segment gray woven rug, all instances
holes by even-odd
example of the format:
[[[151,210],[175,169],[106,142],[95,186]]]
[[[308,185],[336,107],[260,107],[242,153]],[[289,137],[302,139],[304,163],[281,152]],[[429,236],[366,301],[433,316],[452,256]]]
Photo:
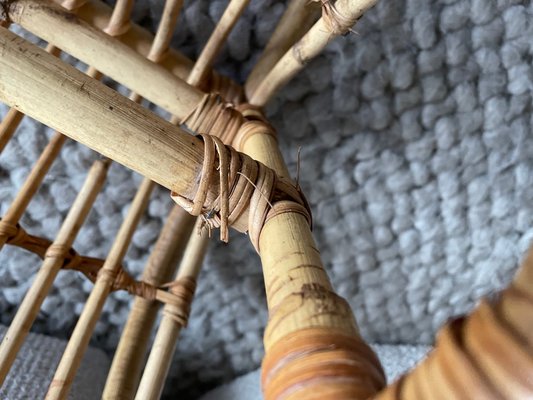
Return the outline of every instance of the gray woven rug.
[[[314,209],[315,234],[326,267],[338,292],[351,303],[365,338],[377,343],[431,343],[438,327],[450,317],[470,310],[481,296],[496,291],[510,281],[519,259],[533,238],[533,143],[530,137],[533,81],[533,7],[529,1],[507,0],[383,0],[356,25],[356,33],[337,40],[269,104],[268,113],[279,132],[281,148],[294,174],[298,146],[302,146],[301,183]],[[246,237],[233,233],[229,246],[214,241],[202,273],[188,329],[182,334],[166,394],[182,391],[184,400],[216,384],[258,367],[263,354],[261,336],[267,317],[260,263]],[[95,155],[84,147],[68,143],[21,223],[32,233],[52,237],[57,231]],[[116,165],[111,168],[108,181],[74,246],[81,253],[99,257],[105,256],[141,178]],[[240,81],[246,76],[283,10],[284,2],[272,0],[254,0],[231,36],[217,68]],[[0,201],[3,214],[46,141],[49,132],[27,118],[0,159]],[[74,272],[61,272],[50,297],[46,300],[34,330],[58,336],[67,336],[92,286]],[[5,248],[0,254],[0,321],[7,325],[40,263],[22,251]],[[173,45],[194,57],[206,40],[228,1],[186,1]],[[126,256],[127,269],[140,275],[150,248],[171,205],[167,191],[158,190]],[[109,299],[92,343],[111,351],[115,347],[128,312],[129,296],[117,293]],[[136,1],[135,19],[154,30],[163,1]]]

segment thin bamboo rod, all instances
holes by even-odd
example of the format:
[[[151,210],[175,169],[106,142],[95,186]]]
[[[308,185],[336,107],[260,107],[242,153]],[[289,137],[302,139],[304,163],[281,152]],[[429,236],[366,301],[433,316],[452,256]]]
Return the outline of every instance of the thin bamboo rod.
[[[159,304],[142,298],[136,297],[116,350],[103,393],[102,399],[130,399],[134,397],[140,378],[152,327],[156,318]],[[148,260],[147,265],[143,273],[143,281],[158,286],[171,280],[174,271],[182,255],[188,239],[193,227],[194,219],[180,207],[176,205],[168,216],[152,252]]]
[[[140,400],[154,400],[160,398],[179,334],[181,330],[182,326],[171,318],[167,317],[163,313],[163,317],[153,344],[135,399]],[[190,279],[195,280],[199,272],[208,243],[206,230],[200,231],[201,220],[197,218],[196,228],[192,231],[201,233],[192,235],[187,246],[177,274],[176,280],[185,279]],[[165,312],[172,313],[174,306],[165,306]]]
[[[162,60],[168,51],[177,20],[183,4],[183,0],[167,0],[161,17],[159,26],[149,53],[147,57],[149,60],[157,63]]]
[[[52,246],[51,246],[45,259],[13,320],[0,345],[0,387],[3,382],[39,311],[41,305],[63,263],[65,252],[69,250],[91,207],[104,182],[109,164],[108,160],[96,160],[89,172],[82,188],[69,211]]]
[[[122,260],[128,248],[137,225],[147,205],[154,186],[153,182],[148,179],[144,179],[134,198],[127,215],[121,226],[110,251],[96,281],[65,350],[50,386],[46,396],[46,400],[61,399],[66,398],[84,353],[88,347],[89,341],[102,310],[107,297],[111,291],[115,277],[119,271]]]
[[[143,399],[158,398],[161,394],[175,349],[177,340],[182,327],[164,312],[152,350],[149,356],[146,368],[140,383],[136,398]],[[229,4],[199,57],[187,80],[189,84],[196,86],[201,85],[214,62],[233,27],[242,14],[249,1],[245,0],[231,0]],[[184,258],[177,277],[179,280],[183,273],[187,278],[196,280],[206,252],[209,239],[208,235],[198,235],[196,231],[200,229],[202,225],[201,219],[197,219],[196,225],[197,229],[193,231],[192,236],[189,240]],[[165,307],[165,311],[169,311],[173,307]],[[182,272],[183,267],[186,272]]]
[[[315,3],[305,0],[291,0],[262,53],[248,77],[246,81],[245,88],[246,97],[251,98],[256,88],[268,73],[291,46],[307,32],[320,16],[320,7]]]
[[[101,83],[89,78],[74,68],[49,55],[37,47],[5,29],[0,27],[0,74],[3,78],[0,84],[0,100],[16,108],[24,113],[104,155],[136,171],[169,189],[190,198],[194,195],[196,188],[194,183],[199,175],[203,159],[203,145],[201,141],[158,117],[142,107],[130,101]],[[216,198],[217,188],[213,187],[211,197]]]
[[[155,104],[175,115],[181,120],[191,113],[203,98],[203,92],[191,86],[162,67],[148,60],[124,44],[115,40],[103,32],[91,26],[48,0],[18,0],[11,8],[10,18],[16,23],[36,35],[53,44],[87,64],[96,68],[104,74]],[[62,29],[55,29],[56,26],[62,26]]]
[[[20,124],[25,115],[15,109],[10,109],[6,115],[0,123],[0,155]],[[45,50],[54,56],[58,56],[60,52],[55,46],[48,44]]]
[[[194,66],[187,80],[188,83],[194,86],[197,86],[206,79],[209,70],[215,58],[219,53],[229,34],[249,3],[249,0],[230,0],[229,4],[225,10],[215,29]]]
[[[274,95],[312,59],[322,52],[326,45],[342,32],[338,32],[332,33],[331,26],[332,19],[331,15],[325,16],[323,15],[303,37],[294,45],[288,50],[263,79],[249,98],[249,102],[254,105],[260,107],[264,106]],[[342,16],[342,20],[351,21],[355,21],[362,16],[364,12],[373,6],[378,0],[338,0],[333,5],[338,15]],[[349,26],[344,28],[348,30],[352,27]],[[332,2],[327,1],[326,4],[332,4]]]
[[[129,399],[133,398],[140,377],[142,364],[152,325],[155,321],[158,305],[141,298],[136,298],[122,335],[109,372],[103,394],[103,399]],[[170,279],[171,273],[185,244],[178,240],[192,228],[191,216],[175,207],[168,218],[157,242],[154,250],[148,261],[147,267],[143,275],[152,283],[162,284],[161,279]],[[160,61],[167,52],[183,1],[170,0],[166,1],[159,27],[147,57],[155,62]],[[177,123],[176,117],[172,117],[171,124]]]
[[[106,26],[100,30],[113,37],[119,36],[126,32],[129,28],[130,18],[131,13],[133,8],[134,2],[133,0],[117,0],[110,19]]]

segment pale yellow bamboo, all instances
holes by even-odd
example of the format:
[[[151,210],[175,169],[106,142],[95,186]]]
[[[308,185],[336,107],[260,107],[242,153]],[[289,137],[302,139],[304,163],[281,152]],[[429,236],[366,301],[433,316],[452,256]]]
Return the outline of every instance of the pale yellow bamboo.
[[[118,0],[115,5],[113,12],[109,21],[106,25],[102,30],[112,37],[119,36],[127,31],[129,27],[130,16],[133,8],[134,2],[133,0]]]
[[[152,347],[135,399],[140,400],[146,400],[159,399],[161,394],[174,352],[176,342],[182,327],[171,318],[164,315],[160,325]],[[196,229],[192,230],[197,233],[192,235],[187,246],[177,274],[176,280],[188,278],[196,280],[202,263],[206,248],[208,244],[207,232],[200,229],[201,225],[201,220],[197,218]],[[172,312],[173,306],[169,305],[165,305],[165,310]]]
[[[248,77],[246,81],[245,88],[246,97],[250,98],[258,85],[290,47],[307,32],[320,16],[320,8],[317,3],[312,2],[308,0],[291,0],[289,4],[262,53]]]
[[[66,398],[84,353],[86,350],[91,336],[107,298],[112,288],[115,275],[121,267],[122,260],[127,250],[136,227],[148,203],[150,195],[154,186],[153,182],[148,179],[144,179],[131,205],[127,215],[121,226],[96,282],[87,301],[65,350],[50,386],[46,396],[47,400]]]
[[[34,34],[53,44],[87,64],[93,66],[107,76],[139,94],[144,98],[182,119],[191,113],[201,101],[204,94],[171,73],[163,67],[148,60],[129,47],[77,18],[49,0],[18,0],[11,8],[10,16],[13,21]],[[62,29],[54,28],[62,25]]]
[[[167,0],[161,17],[159,27],[148,55],[147,56],[148,59],[154,62],[158,62],[162,60],[168,51],[173,32],[181,9],[183,4],[183,0]]]
[[[14,109],[10,109],[6,115],[0,123],[0,154],[12,137],[18,127],[24,116],[25,115]],[[48,44],[45,50],[54,56],[58,56],[60,51],[52,45]]]
[[[55,58],[37,47],[5,29],[0,27],[0,48],[3,55],[0,59],[0,100],[39,121],[82,143],[170,189],[192,199],[196,188],[194,183],[199,175],[203,159],[203,142],[160,118],[99,82],[89,78],[79,71]],[[216,196],[217,188],[213,188],[212,199]]]
[[[0,387],[4,380],[39,311],[41,305],[63,263],[64,255],[58,251],[46,257],[23,301],[3,339],[0,345]],[[68,251],[91,208],[93,203],[103,184],[110,161],[98,160],[93,165],[80,192],[77,196],[53,244],[56,249],[60,248]]]
[[[250,0],[230,0],[229,4],[217,25],[209,40],[203,49],[201,54],[194,66],[187,80],[189,84],[196,86],[206,78],[214,59],[221,49],[233,27],[244,11]]]
[[[330,32],[332,31],[323,15],[312,27],[295,45],[290,48],[269,72],[260,83],[249,99],[251,104],[261,107],[265,105],[279,89],[283,86],[300,71],[301,71],[308,62],[322,52],[327,44],[337,36]],[[334,4],[338,14],[349,20],[355,20],[361,17],[365,11],[372,7],[378,0],[337,0]]]
[[[159,308],[159,304],[136,296],[130,315],[125,326],[111,365],[103,395],[103,399],[130,399],[134,397],[140,377],[146,349],[153,325]],[[157,287],[170,280],[187,243],[187,239],[193,227],[194,219],[179,206],[174,206],[165,223],[144,270],[142,280]]]

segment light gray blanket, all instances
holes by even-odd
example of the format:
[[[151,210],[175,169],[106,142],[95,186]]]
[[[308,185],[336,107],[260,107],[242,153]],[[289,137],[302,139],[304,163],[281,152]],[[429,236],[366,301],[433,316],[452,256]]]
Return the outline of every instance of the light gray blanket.
[[[452,316],[469,311],[480,297],[493,292],[508,283],[533,235],[533,142],[530,137],[532,90],[533,22],[531,2],[515,0],[382,0],[355,26],[355,33],[336,40],[269,104],[267,112],[279,132],[279,143],[294,175],[298,147],[303,147],[300,182],[314,210],[315,236],[335,288],[352,306],[364,336],[375,343],[431,343],[437,328]],[[185,399],[215,384],[257,368],[263,355],[261,337],[267,318],[261,267],[247,237],[232,232],[229,246],[214,240],[202,272],[189,326],[180,340],[168,387],[168,394],[183,390]],[[31,233],[53,237],[96,155],[86,148],[69,142],[21,222]],[[141,178],[116,165],[111,168],[108,181],[74,246],[80,253],[104,258]],[[216,68],[242,82],[284,9],[284,1],[254,0],[232,34]],[[43,146],[50,132],[27,118],[0,158],[0,211],[5,211]],[[62,337],[73,325],[92,286],[76,273],[62,271],[34,329]],[[22,251],[5,248],[0,254],[0,320],[7,325],[40,263]],[[196,57],[228,1],[187,0],[172,45]],[[127,255],[126,266],[133,274],[139,275],[171,204],[167,191],[159,190],[154,196]],[[116,344],[127,315],[130,296],[120,292],[109,298],[92,343],[111,351]],[[136,1],[135,19],[154,30],[163,1]]]

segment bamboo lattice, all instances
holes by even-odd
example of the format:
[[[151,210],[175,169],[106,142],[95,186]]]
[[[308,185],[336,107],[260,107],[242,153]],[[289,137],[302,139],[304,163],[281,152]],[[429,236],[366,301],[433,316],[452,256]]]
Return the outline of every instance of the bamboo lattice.
[[[320,6],[304,0],[292,0],[264,51],[243,87],[213,71],[212,66],[231,30],[250,1],[231,0],[196,63],[169,47],[183,1],[167,0],[155,36],[130,21],[133,0],[118,0],[113,10],[98,0],[1,0],[3,20],[0,30],[0,100],[12,107],[0,123],[0,151],[5,147],[26,115],[56,130],[0,223],[0,249],[7,244],[35,253],[44,260],[0,346],[0,384],[4,381],[60,269],[82,272],[94,285],[48,389],[46,399],[64,399],[67,395],[107,298],[112,291],[125,290],[136,298],[112,363],[103,395],[107,399],[159,399],[180,331],[186,326],[197,279],[211,232],[218,228],[221,241],[229,241],[229,227],[248,233],[262,263],[270,319],[264,335],[265,353],[262,382],[265,399],[332,399],[513,398],[533,396],[533,344],[533,262],[530,257],[509,289],[495,303],[484,302],[470,317],[456,320],[442,330],[433,354],[416,369],[387,388],[379,359],[360,336],[349,304],[334,292],[311,234],[312,213],[298,185],[292,181],[277,144],[276,133],[260,109],[336,36],[347,34],[375,0],[320,0]],[[79,141],[102,155],[92,166],[56,238],[34,237],[19,222],[67,139]],[[72,245],[105,182],[111,162],[119,162],[144,176],[105,260],[87,257],[77,253]],[[170,190],[176,204],[167,218],[140,280],[135,280],[122,265],[124,257],[156,183]],[[7,29],[14,23],[48,42],[44,50]],[[89,65],[85,74],[59,59],[60,50]],[[130,90],[129,99],[99,82],[106,75]],[[166,122],[140,104],[143,98],[169,112],[172,117]],[[145,365],[144,356],[161,303],[162,319]]]

